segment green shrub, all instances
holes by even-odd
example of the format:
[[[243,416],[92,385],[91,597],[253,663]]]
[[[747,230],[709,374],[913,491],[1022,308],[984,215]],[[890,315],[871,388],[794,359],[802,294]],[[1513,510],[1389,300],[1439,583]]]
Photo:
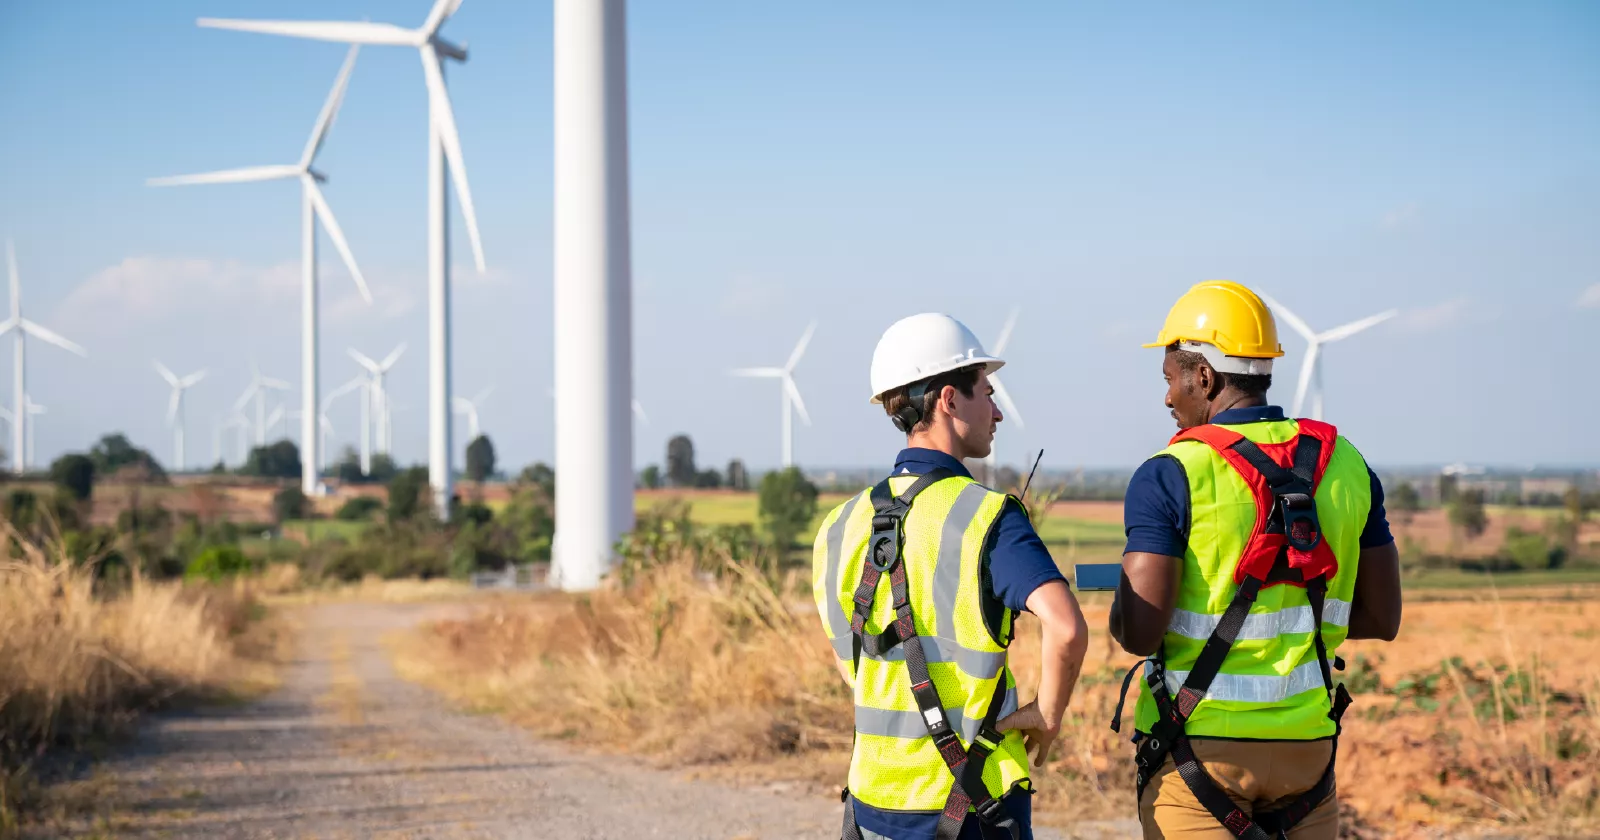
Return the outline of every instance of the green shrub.
[[[759,519],[762,530],[779,550],[786,550],[793,545],[797,537],[806,530],[816,513],[818,490],[797,467],[792,466],[783,470],[770,472],[762,477],[759,494]]]
[[[250,560],[238,547],[229,545],[208,547],[191,561],[184,573],[185,580],[202,580],[214,582],[250,571],[252,567]]]
[[[309,501],[301,489],[296,486],[290,486],[279,491],[274,495],[272,504],[275,520],[280,523],[289,520],[302,519],[306,517],[309,506]]]
[[[95,476],[95,466],[93,461],[85,455],[73,453],[61,456],[50,466],[51,480],[77,501],[87,501],[92,493]]]
[[[382,508],[383,504],[378,498],[371,496],[356,496],[346,501],[335,514],[336,518],[343,521],[367,521],[372,518],[374,513]]]

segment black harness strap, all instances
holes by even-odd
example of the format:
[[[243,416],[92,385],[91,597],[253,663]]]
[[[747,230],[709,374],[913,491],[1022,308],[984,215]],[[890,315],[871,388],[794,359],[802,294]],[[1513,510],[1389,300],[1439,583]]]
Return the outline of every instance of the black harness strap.
[[[973,742],[965,748],[948,718],[928,670],[925,652],[918,638],[911,607],[905,566],[901,557],[904,517],[918,493],[954,473],[937,469],[918,478],[904,492],[891,497],[888,478],[873,487],[870,496],[875,512],[861,579],[853,596],[854,662],[858,665],[861,650],[880,657],[902,643],[913,695],[933,743],[955,779],[937,825],[936,840],[957,840],[970,807],[976,810],[985,833],[1003,831],[1010,840],[1020,839],[1020,828],[999,798],[990,795],[982,779],[983,766],[1003,737],[993,729],[1006,693],[1005,670],[1001,670],[992,699]],[[896,620],[880,634],[867,635],[865,629],[883,573],[888,572]],[[855,822],[853,804],[846,790],[843,840],[859,840],[861,833]]]

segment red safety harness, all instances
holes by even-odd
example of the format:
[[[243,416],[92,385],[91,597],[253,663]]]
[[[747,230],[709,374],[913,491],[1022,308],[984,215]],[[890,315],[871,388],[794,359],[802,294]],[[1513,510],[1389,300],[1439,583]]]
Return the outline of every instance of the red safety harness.
[[[1340,721],[1351,699],[1343,685],[1334,685],[1321,629],[1327,585],[1337,572],[1338,560],[1322,535],[1314,497],[1337,442],[1336,428],[1320,421],[1298,420],[1298,436],[1282,444],[1258,444],[1223,426],[1205,425],[1181,431],[1171,442],[1194,440],[1210,445],[1248,483],[1257,507],[1256,524],[1236,566],[1234,577],[1238,590],[1174,698],[1167,685],[1164,650],[1130,670],[1123,683],[1123,697],[1137,670],[1148,665],[1146,681],[1159,714],[1149,733],[1137,739],[1137,791],[1139,799],[1170,753],[1178,772],[1200,803],[1235,836],[1252,840],[1287,837],[1288,831],[1335,791],[1334,770]],[[1246,814],[1222,791],[1197,759],[1183,727],[1207,692],[1238,636],[1260,589],[1281,584],[1304,587],[1313,612],[1315,647],[1324,683],[1331,696],[1330,719],[1335,723],[1334,754],[1318,783],[1288,806],[1277,811]],[[1120,699],[1110,728],[1120,732],[1123,703]],[[1344,663],[1336,657],[1332,666],[1342,671]]]

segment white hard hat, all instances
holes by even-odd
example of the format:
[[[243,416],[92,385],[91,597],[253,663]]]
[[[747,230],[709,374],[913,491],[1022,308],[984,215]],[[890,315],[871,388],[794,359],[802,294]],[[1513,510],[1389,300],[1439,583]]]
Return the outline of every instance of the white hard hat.
[[[953,370],[981,364],[992,374],[1004,365],[1004,361],[988,354],[974,334],[963,324],[950,316],[940,313],[924,313],[905,318],[891,325],[880,339],[874,351],[871,366],[872,404],[881,403],[883,394],[894,389]]]

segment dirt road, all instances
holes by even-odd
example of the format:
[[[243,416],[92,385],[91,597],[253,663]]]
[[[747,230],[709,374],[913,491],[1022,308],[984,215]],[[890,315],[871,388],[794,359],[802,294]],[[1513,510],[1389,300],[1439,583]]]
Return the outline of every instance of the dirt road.
[[[281,689],[253,704],[150,718],[133,741],[103,762],[78,790],[79,809],[95,812],[29,833],[38,837],[64,836],[252,838],[786,838],[838,838],[839,804],[826,797],[781,786],[738,790],[664,771],[624,765],[624,760],[580,754],[569,746],[542,741],[493,718],[455,712],[429,691],[397,677],[382,643],[385,635],[456,608],[436,605],[337,604],[308,608],[297,617],[302,626],[298,657],[287,666]],[[1039,840],[1060,836],[1041,829]]]

